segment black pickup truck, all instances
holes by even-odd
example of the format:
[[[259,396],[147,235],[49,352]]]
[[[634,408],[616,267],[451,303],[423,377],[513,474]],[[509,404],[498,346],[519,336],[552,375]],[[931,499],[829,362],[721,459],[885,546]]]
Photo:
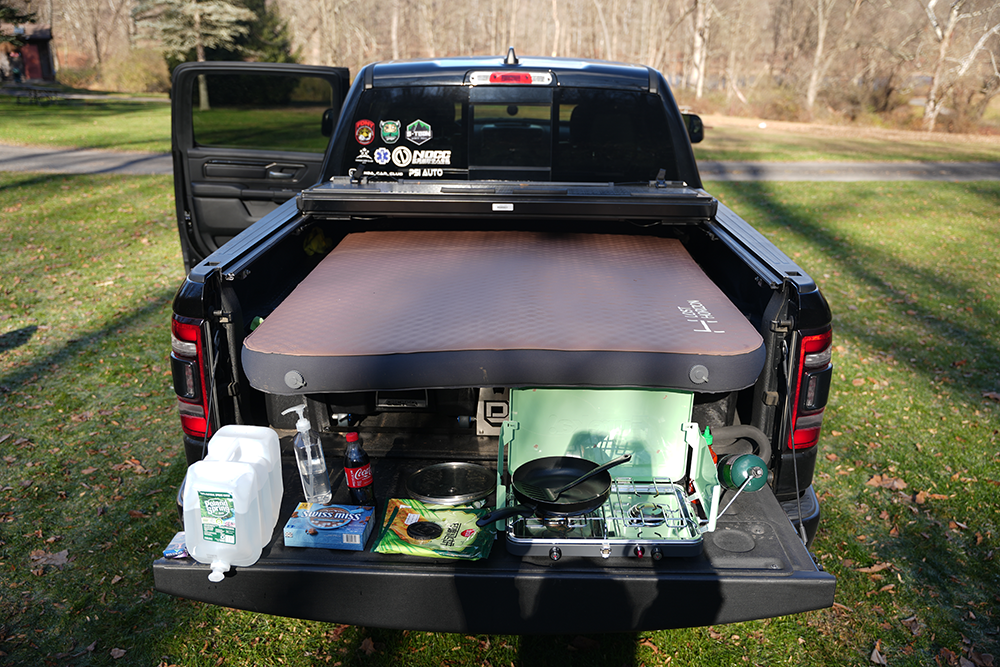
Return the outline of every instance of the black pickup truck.
[[[178,66],[173,85],[173,147],[177,216],[188,276],[174,298],[171,360],[188,463],[202,459],[210,436],[225,424],[270,426],[282,437],[285,493],[277,525],[258,562],[210,583],[207,566],[185,558],[154,561],[155,588],[171,595],[276,615],[380,627],[491,633],[611,632],[686,627],[778,616],[832,606],[835,583],[807,551],[821,515],[812,479],[831,374],[831,309],[808,274],[703,187],[690,144],[703,136],[700,118],[681,113],[662,75],[648,67],[576,59],[518,58],[512,50],[505,56],[380,63],[364,67],[352,82],[344,69],[271,64],[205,63]],[[487,470],[488,488],[425,492],[443,503],[473,499],[501,510],[515,504],[517,471],[546,456],[604,462],[625,453],[632,459],[614,470],[604,505],[561,514],[543,506],[499,520],[489,556],[472,561],[373,552],[388,499],[413,497],[416,474],[443,464]],[[340,461],[347,432],[359,432],[373,462],[377,532],[361,552],[285,546],[282,527],[303,495],[289,446],[296,417],[282,412],[303,402],[326,451],[335,503],[349,503]],[[767,464],[741,476],[729,462],[754,454]]]

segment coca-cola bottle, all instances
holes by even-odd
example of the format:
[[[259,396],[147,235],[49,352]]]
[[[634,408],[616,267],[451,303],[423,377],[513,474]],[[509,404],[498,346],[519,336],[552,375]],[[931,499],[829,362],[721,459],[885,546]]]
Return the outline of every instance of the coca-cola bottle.
[[[369,457],[363,449],[361,440],[357,432],[348,432],[345,437],[347,444],[344,467],[346,480],[352,500],[355,505],[371,506],[375,505],[373,478]]]

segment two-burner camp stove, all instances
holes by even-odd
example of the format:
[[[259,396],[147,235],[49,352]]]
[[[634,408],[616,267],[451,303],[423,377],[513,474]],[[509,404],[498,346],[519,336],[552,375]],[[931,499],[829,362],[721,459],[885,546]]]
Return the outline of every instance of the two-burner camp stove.
[[[581,557],[648,557],[658,560],[665,556],[684,556],[700,554],[702,541],[697,514],[682,487],[668,480],[638,483],[626,478],[615,478],[607,501],[596,510],[583,516],[555,518],[528,516],[509,519],[507,533],[508,551],[516,555],[529,556],[546,556],[557,561],[564,556]]]
[[[507,550],[514,555],[548,557],[555,561],[563,557],[616,558],[654,558],[690,556],[701,553],[703,533],[714,530],[721,493],[712,454],[705,437],[691,420],[693,394],[683,391],[627,389],[531,389],[510,391],[510,419],[503,424],[500,437],[498,506],[517,503],[502,481],[526,461],[547,456],[576,456],[602,464],[627,452],[633,456],[629,462],[613,469],[611,488],[607,500],[591,513],[576,516],[515,516],[505,521]]]

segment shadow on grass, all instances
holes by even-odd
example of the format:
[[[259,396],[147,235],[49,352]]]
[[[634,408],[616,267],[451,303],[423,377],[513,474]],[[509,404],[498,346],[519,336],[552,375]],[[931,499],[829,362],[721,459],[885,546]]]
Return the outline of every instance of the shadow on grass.
[[[11,350],[26,344],[37,331],[38,327],[35,325],[24,327],[0,335],[0,354],[6,351]]]
[[[141,374],[120,353],[131,331],[148,331],[157,325],[172,297],[172,290],[148,291],[145,302],[86,332],[0,378],[5,388],[4,409],[25,437],[3,452],[19,462],[3,471],[9,479],[23,482],[4,488],[3,504],[17,528],[5,532],[4,558],[29,579],[15,582],[0,595],[0,632],[5,664],[70,664],[106,657],[113,647],[128,651],[135,664],[157,664],[158,646],[164,633],[175,633],[203,611],[152,593],[151,561],[178,527],[173,498],[183,473],[183,456],[178,443],[170,448],[156,436],[164,401],[156,396],[163,372],[152,372],[132,383],[129,379]],[[80,414],[53,415],[61,394],[77,390],[72,384],[108,388]],[[67,551],[69,561],[56,567],[34,564],[37,553]],[[38,412],[17,414],[14,399],[39,408]],[[121,401],[135,390],[153,398]]]
[[[955,441],[927,434],[926,429],[908,429],[904,420],[896,431],[886,431],[874,423],[841,424],[860,438],[877,442],[851,446],[845,443],[840,458],[870,459],[872,471],[897,470],[896,474],[912,481],[906,491],[861,487],[827,500],[835,511],[825,519],[862,524],[831,527],[829,535],[850,535],[848,543],[838,543],[821,528],[820,542],[842,559],[845,553],[892,563],[888,577],[873,579],[874,590],[866,593],[876,610],[902,588],[911,604],[930,605],[917,607],[923,624],[936,618],[938,641],[976,635],[980,643],[996,621],[981,607],[985,602],[992,606],[1000,567],[991,554],[996,543],[987,536],[994,519],[988,511],[996,505],[996,487],[982,477],[996,477],[996,452],[979,444],[974,431],[942,423],[941,430],[954,429]],[[941,420],[963,400],[975,406],[991,381],[996,383],[1000,357],[996,316],[991,312],[971,313],[966,309],[978,304],[987,279],[996,279],[997,265],[971,265],[956,276],[954,264],[939,271],[917,265],[871,242],[862,246],[840,238],[834,226],[822,224],[823,216],[847,220],[866,209],[878,195],[874,188],[848,188],[840,200],[826,200],[808,213],[781,204],[779,195],[768,183],[755,182],[728,186],[741,200],[737,210],[752,220],[762,220],[811,244],[834,271],[847,278],[843,282],[872,304],[855,310],[842,298],[829,298],[834,314],[834,343],[847,340],[858,344],[862,354],[883,355],[911,371],[916,384],[932,387],[942,401]],[[943,469],[949,457],[959,460],[971,478],[954,487],[971,496],[955,499],[944,489],[939,501],[917,502],[912,478],[947,479],[953,471]],[[980,199],[984,213],[1000,209],[1000,187],[982,182],[954,185]],[[882,406],[851,394],[852,414],[879,423]],[[988,257],[981,249],[1000,246],[1000,232],[987,221],[977,242],[979,256]],[[892,514],[883,536],[872,543],[878,521],[863,522],[866,512],[875,515],[882,509]],[[853,540],[855,531],[866,532],[869,539],[861,544]],[[828,484],[846,490],[848,476]],[[871,598],[882,585],[894,591]],[[892,235],[905,241],[905,232],[895,228]],[[924,407],[915,402],[913,416],[917,418]],[[942,244],[948,237],[949,229],[940,228]],[[889,391],[907,392],[898,382]],[[966,357],[968,363],[951,358],[952,353]],[[841,387],[846,397],[855,388]]]

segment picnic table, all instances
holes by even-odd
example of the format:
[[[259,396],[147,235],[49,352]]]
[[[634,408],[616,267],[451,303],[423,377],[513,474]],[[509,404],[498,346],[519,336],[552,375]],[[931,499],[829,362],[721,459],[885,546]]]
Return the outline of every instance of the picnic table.
[[[0,94],[14,97],[18,103],[25,101],[36,104],[44,104],[65,99],[65,96],[59,91],[49,87],[26,84],[13,84],[0,87]]]

